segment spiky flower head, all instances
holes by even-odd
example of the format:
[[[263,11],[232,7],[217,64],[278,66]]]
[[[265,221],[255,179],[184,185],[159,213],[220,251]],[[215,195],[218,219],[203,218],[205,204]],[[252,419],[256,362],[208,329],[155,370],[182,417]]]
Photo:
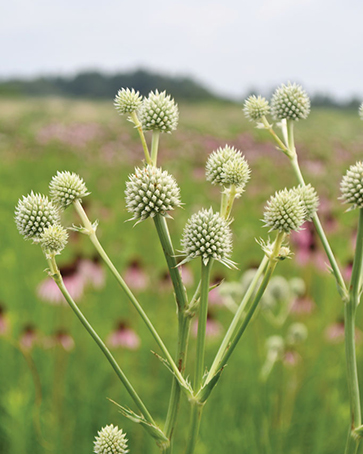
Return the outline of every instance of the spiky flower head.
[[[54,224],[44,229],[41,235],[40,240],[41,245],[46,254],[50,255],[55,254],[55,255],[59,254],[65,247],[68,241],[68,234],[66,230],[59,224]]]
[[[152,130],[169,133],[177,128],[179,116],[178,107],[174,100],[171,96],[166,94],[166,91],[159,93],[157,89],[155,92],[150,92],[148,98],[145,98],[139,112],[139,117],[143,130]]]
[[[111,424],[104,427],[98,432],[98,436],[95,437],[94,446],[94,453],[99,454],[125,454],[129,452],[128,449],[126,435],[123,431],[116,426],[115,427]]]
[[[277,88],[272,97],[271,104],[271,111],[274,118],[278,120],[288,119],[289,120],[295,120],[306,119],[310,112],[310,100],[305,90],[300,85],[288,83],[287,85],[283,84],[278,88]]]
[[[73,172],[65,171],[59,172],[58,170],[57,175],[53,176],[49,186],[50,197],[55,205],[62,209],[65,209],[75,201],[77,200],[81,201],[83,197],[84,197],[90,194],[87,189],[85,184],[83,180],[80,176]]]
[[[209,210],[203,209],[191,216],[184,229],[181,242],[183,249],[183,253],[187,257],[181,264],[191,260],[196,257],[200,256],[206,266],[210,259],[214,259],[229,267],[233,267],[234,263],[230,259],[232,251],[232,234],[228,222],[217,213],[213,213],[212,207]]]
[[[114,100],[114,105],[119,114],[121,115],[134,112],[141,106],[142,102],[142,97],[138,91],[136,93],[134,89],[125,88],[121,88],[118,92]]]
[[[159,214],[163,216],[168,216],[167,212],[172,210],[176,207],[181,206],[180,193],[180,189],[175,179],[167,171],[148,165],[145,167],[135,169],[135,173],[129,176],[129,180],[126,184],[126,205],[129,212],[133,214],[132,219],[140,221],[144,220],[149,217],[153,217]]]
[[[264,218],[265,226],[270,227],[270,231],[277,230],[281,232],[290,233],[292,230],[299,231],[304,221],[306,212],[302,201],[298,195],[294,190],[289,190],[285,189],[275,193],[270,199],[265,207]]]
[[[245,100],[243,110],[246,117],[251,121],[258,121],[264,116],[268,115],[270,111],[269,103],[264,97],[252,95]]]
[[[359,208],[363,208],[363,163],[359,161],[348,169],[342,180],[340,185],[341,193],[342,194],[341,199],[346,203],[352,204],[351,209]]]
[[[288,300],[290,296],[290,288],[287,280],[282,276],[273,276],[270,280],[270,281],[267,288],[268,293],[276,300],[282,302]]]
[[[234,184],[243,189],[250,177],[250,169],[247,162],[241,152],[233,147],[227,145],[223,148],[219,148],[211,153],[206,164],[206,178],[214,185],[228,186]]]
[[[293,189],[302,201],[305,209],[305,221],[310,221],[316,212],[319,204],[319,198],[315,189],[309,184],[304,186],[300,185]]]
[[[24,236],[25,239],[33,239],[34,242],[39,242],[41,236],[45,229],[52,225],[60,223],[60,216],[58,208],[50,201],[47,196],[40,194],[31,193],[19,200],[15,210],[15,220],[19,233]]]
[[[303,342],[307,339],[308,335],[308,330],[305,324],[297,322],[290,325],[287,335],[287,341],[290,345],[294,345],[299,344]]]
[[[362,120],[363,120],[363,104],[362,102],[359,108],[359,115]]]

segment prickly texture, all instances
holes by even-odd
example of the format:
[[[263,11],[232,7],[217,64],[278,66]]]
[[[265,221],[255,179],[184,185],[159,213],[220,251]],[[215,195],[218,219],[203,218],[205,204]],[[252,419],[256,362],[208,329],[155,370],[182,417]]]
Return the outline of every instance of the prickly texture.
[[[270,199],[265,207],[264,218],[265,226],[269,227],[270,231],[277,230],[281,232],[290,233],[292,230],[299,231],[305,219],[305,209],[303,203],[294,190],[290,190],[284,189],[284,190],[277,192]]]
[[[45,228],[41,235],[40,240],[41,245],[46,252],[52,254],[59,254],[65,247],[68,241],[68,234],[66,230],[59,224],[55,224]]]
[[[315,214],[318,208],[319,202],[319,198],[315,189],[309,183],[308,185],[302,186],[300,185],[293,189],[300,198],[304,206],[305,210],[305,221],[310,221]]]
[[[138,91],[136,93],[134,89],[125,88],[121,88],[118,92],[114,100],[114,105],[119,114],[121,115],[134,112],[141,106],[142,102],[142,97]]]
[[[57,175],[53,176],[49,186],[50,197],[55,205],[62,209],[65,209],[75,201],[77,200],[81,201],[84,196],[90,195],[83,180],[80,176],[75,173],[67,171],[58,172],[58,170]]]
[[[228,222],[217,213],[213,213],[212,207],[208,210],[204,209],[192,215],[185,226],[181,242],[186,259],[182,263],[191,260],[196,257],[200,256],[206,266],[210,259],[214,259],[230,267],[234,265],[230,258],[232,251],[232,234]]]
[[[143,130],[153,130],[166,133],[169,133],[177,128],[179,116],[178,107],[174,100],[170,95],[167,95],[165,91],[160,94],[157,89],[155,92],[150,92],[148,98],[144,99],[139,111],[139,117]]]
[[[45,229],[53,225],[60,223],[60,216],[58,208],[50,201],[47,196],[40,194],[36,194],[32,193],[19,200],[15,210],[15,220],[19,233],[24,236],[25,239],[32,239],[36,242],[40,241],[41,236]]]
[[[358,208],[363,208],[363,162],[357,162],[348,169],[341,182],[340,186],[341,194],[342,194],[341,198],[344,202],[352,205],[351,209]]]
[[[294,120],[306,119],[310,112],[310,100],[304,89],[300,85],[288,83],[287,85],[283,84],[278,88],[277,88],[272,97],[271,104],[271,111],[274,118],[278,120],[284,120],[282,119]]]
[[[258,121],[264,116],[268,115],[270,111],[269,103],[264,97],[252,95],[245,100],[243,110],[246,117],[251,121]]]
[[[111,424],[106,426],[99,431],[98,432],[98,436],[95,437],[94,446],[94,453],[99,454],[125,454],[129,452],[128,449],[126,435],[123,431],[116,426],[115,427]]]
[[[132,219],[139,221],[144,220],[149,217],[153,217],[158,214],[167,216],[167,212],[172,210],[176,207],[181,206],[180,193],[180,189],[175,180],[167,171],[162,171],[162,169],[148,165],[143,168],[136,168],[135,173],[129,176],[129,180],[126,184],[126,205],[129,212],[133,214]]]
[[[250,169],[247,162],[241,152],[233,147],[227,145],[223,148],[218,148],[216,151],[212,152],[207,161],[206,166],[206,178],[214,185],[228,186],[234,184],[243,189],[250,177]]]

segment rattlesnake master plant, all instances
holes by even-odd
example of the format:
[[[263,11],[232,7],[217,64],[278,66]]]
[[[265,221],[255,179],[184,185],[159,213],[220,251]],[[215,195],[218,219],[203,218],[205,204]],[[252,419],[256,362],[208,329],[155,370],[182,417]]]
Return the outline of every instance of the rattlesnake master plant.
[[[257,121],[270,113],[270,108],[269,103],[264,97],[252,95],[245,101],[243,110],[247,118],[251,121]]]
[[[216,149],[218,150],[212,152],[207,161],[206,166],[206,175],[207,181],[210,181],[214,185],[230,186],[232,183],[242,189],[244,188],[250,177],[250,169],[248,164],[241,152],[233,147],[226,145],[225,147]]]
[[[147,131],[150,130],[169,133],[177,128],[179,117],[179,113],[177,105],[170,95],[167,95],[165,91],[160,93],[157,89],[155,92],[150,92],[149,96],[144,99],[139,111],[139,117],[143,130]]]
[[[44,195],[31,192],[29,195],[19,200],[15,210],[15,217],[16,225],[20,234],[24,236],[25,239],[31,239],[35,242],[40,242],[41,236],[45,229],[55,224],[60,224],[60,216],[58,208]]]
[[[68,241],[68,234],[66,230],[62,226],[58,224],[54,224],[44,229],[41,235],[40,240],[41,245],[43,249],[47,255],[52,254],[59,255],[66,245]]]
[[[126,434],[120,429],[116,425],[115,428],[112,424],[104,427],[98,432],[98,436],[95,437],[94,446],[94,454],[125,454],[129,452],[127,444]]]
[[[138,91],[136,93],[134,89],[133,90],[122,88],[118,92],[114,100],[114,105],[119,114],[121,115],[134,112],[138,110],[142,103],[142,97]]]
[[[303,203],[298,194],[293,190],[285,189],[275,193],[270,199],[265,207],[264,214],[264,218],[265,226],[271,229],[268,231],[277,230],[289,234],[292,230],[299,231],[305,219],[306,213]]]
[[[363,162],[357,162],[348,169],[341,182],[340,189],[342,194],[341,198],[344,202],[352,205],[351,209],[359,208],[363,208]]]
[[[293,192],[295,192],[301,200],[305,210],[305,214],[304,221],[311,221],[316,212],[318,208],[319,203],[319,199],[316,190],[309,184],[304,186],[300,185],[293,188]]]
[[[310,100],[304,89],[300,85],[288,83],[287,85],[283,84],[278,88],[277,88],[272,97],[271,102],[271,112],[273,117],[278,120],[296,120],[306,119],[310,112]]]
[[[129,180],[126,184],[126,190],[125,190],[127,210],[133,214],[132,220],[141,221],[159,214],[163,216],[168,216],[168,211],[174,210],[174,208],[181,206],[180,193],[180,189],[175,180],[167,171],[148,165],[145,167],[135,169],[135,173],[129,176]]]
[[[58,170],[57,175],[53,176],[51,181],[49,185],[49,190],[50,196],[55,205],[62,209],[65,209],[69,206],[75,201],[78,200],[81,202],[83,198],[90,194],[87,189],[85,184],[82,178],[78,175],[72,172],[67,171],[59,172]]]
[[[207,265],[210,259],[216,260],[229,267],[233,267],[236,265],[230,259],[232,251],[232,234],[228,222],[217,213],[213,212],[212,208],[208,209],[204,209],[192,215],[185,226],[181,242],[183,249],[182,253],[187,257],[181,264],[191,260],[198,256],[202,258],[204,264]]]

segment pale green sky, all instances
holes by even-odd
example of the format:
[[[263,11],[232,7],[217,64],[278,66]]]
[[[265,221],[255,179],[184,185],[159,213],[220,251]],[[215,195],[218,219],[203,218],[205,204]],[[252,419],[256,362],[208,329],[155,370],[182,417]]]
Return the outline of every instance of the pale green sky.
[[[0,11],[0,78],[16,75],[67,74],[86,69],[101,69],[109,71],[122,71],[142,67],[173,74],[191,75],[215,90],[231,96],[240,96],[253,86],[265,90],[288,80],[300,82],[310,91],[326,91],[342,96],[358,95],[363,97],[363,57],[362,53],[363,33],[363,0],[226,0],[222,1],[192,0],[175,1],[171,0],[105,0],[101,1],[87,0],[13,0],[1,3]]]

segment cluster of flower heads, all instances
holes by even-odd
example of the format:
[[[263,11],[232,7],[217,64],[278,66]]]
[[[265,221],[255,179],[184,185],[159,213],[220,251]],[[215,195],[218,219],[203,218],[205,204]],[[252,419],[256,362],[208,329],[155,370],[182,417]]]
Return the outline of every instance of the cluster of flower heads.
[[[241,152],[227,145],[223,148],[218,148],[216,151],[212,152],[207,161],[206,166],[206,178],[214,185],[220,185],[226,187],[233,185],[235,185],[240,194],[243,190],[250,177],[250,169],[248,164]]]
[[[143,130],[148,131],[148,130],[157,131],[165,133],[169,133],[177,128],[179,117],[178,107],[174,100],[165,91],[161,92],[157,90],[149,93],[148,97],[143,99],[139,92],[133,90],[121,88],[118,92],[115,98],[114,103],[116,110],[121,114],[130,114],[136,111]]]
[[[132,220],[142,221],[150,217],[154,217],[158,214],[164,216],[168,216],[168,212],[181,205],[180,194],[180,190],[173,176],[159,168],[148,165],[145,167],[135,169],[135,173],[129,176],[129,180],[126,184],[126,188],[125,192],[126,198],[126,205],[129,212],[133,214]]]
[[[287,82],[287,85],[283,84],[275,90],[271,100],[271,107],[266,99],[260,96],[251,96],[244,102],[244,112],[247,118],[251,121],[258,121],[271,112],[274,119],[279,120],[292,120],[296,121],[306,119],[310,112],[310,100],[305,90],[299,84]]]
[[[269,227],[270,231],[275,230],[289,234],[293,230],[298,232],[305,221],[310,221],[314,215],[317,209],[319,203],[317,194],[314,188],[310,185],[289,189],[285,189],[277,192],[270,199],[265,207],[264,214],[264,218],[265,226]]]
[[[40,243],[47,256],[53,254],[58,254],[63,250],[67,243],[68,237],[68,233],[62,226],[60,220],[60,212],[76,200],[80,200],[89,194],[83,181],[76,173],[64,172],[59,172],[52,179],[50,183],[50,200],[46,195],[31,193],[19,200],[15,210],[15,220],[19,233],[26,239],[30,239],[37,243]]]
[[[112,424],[104,427],[98,432],[98,436],[95,437],[94,446],[94,454],[125,454],[129,452],[128,449],[126,435],[122,430]]]

